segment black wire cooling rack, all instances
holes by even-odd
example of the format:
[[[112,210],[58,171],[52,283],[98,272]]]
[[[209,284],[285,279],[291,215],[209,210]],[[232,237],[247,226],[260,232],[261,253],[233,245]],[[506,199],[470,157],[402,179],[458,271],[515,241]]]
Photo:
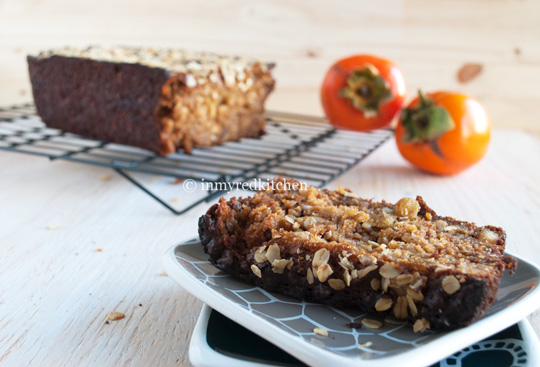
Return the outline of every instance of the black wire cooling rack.
[[[182,214],[201,203],[210,201],[224,194],[227,190],[207,190],[202,196],[180,208],[173,207],[135,176],[139,173],[176,178],[177,183],[188,179],[197,182],[248,182],[256,180],[261,182],[278,175],[293,177],[317,187],[322,187],[363,159],[392,136],[392,129],[387,129],[364,133],[336,130],[322,118],[279,112],[267,112],[267,134],[258,139],[244,139],[239,142],[230,142],[220,146],[202,149],[195,149],[191,155],[180,152],[165,157],[161,157],[142,149],[82,137],[46,127],[39,117],[32,103],[0,108],[0,149],[8,151],[47,157],[51,160],[63,160],[109,167],[138,187],[173,213]]]

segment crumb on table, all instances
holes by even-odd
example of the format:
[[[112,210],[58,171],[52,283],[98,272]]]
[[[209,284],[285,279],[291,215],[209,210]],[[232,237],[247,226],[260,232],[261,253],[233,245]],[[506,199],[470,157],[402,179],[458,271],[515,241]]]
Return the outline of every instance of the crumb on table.
[[[114,321],[119,320],[124,318],[125,316],[123,313],[115,311],[111,311],[113,312],[109,312],[107,316],[107,320]]]

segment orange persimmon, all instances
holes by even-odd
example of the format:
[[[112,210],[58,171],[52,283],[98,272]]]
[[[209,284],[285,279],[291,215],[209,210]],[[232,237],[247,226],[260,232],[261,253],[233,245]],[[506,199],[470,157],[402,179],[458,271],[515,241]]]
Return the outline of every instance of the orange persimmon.
[[[403,110],[395,131],[395,139],[399,150],[403,157],[419,169],[429,172],[442,175],[449,175],[458,173],[470,167],[476,163],[486,154],[490,140],[491,124],[485,108],[476,99],[463,94],[443,91],[439,91],[425,95],[421,93]]]
[[[372,55],[357,55],[339,60],[332,65],[325,75],[320,92],[321,102],[327,119],[337,128],[359,131],[367,131],[388,126],[399,112],[404,103],[406,92],[405,83],[401,69],[392,61]]]

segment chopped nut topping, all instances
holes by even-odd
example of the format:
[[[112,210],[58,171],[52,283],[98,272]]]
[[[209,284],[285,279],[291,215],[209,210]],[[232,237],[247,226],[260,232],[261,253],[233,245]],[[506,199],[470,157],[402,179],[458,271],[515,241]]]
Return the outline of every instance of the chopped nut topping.
[[[390,279],[388,278],[383,277],[381,283],[382,288],[383,292],[387,292],[390,284]]]
[[[448,224],[446,221],[442,220],[438,220],[434,222],[435,227],[436,225],[437,230],[441,231],[444,230],[445,227],[449,225]]]
[[[408,295],[407,294],[406,299],[408,304],[409,310],[410,311],[412,316],[415,317],[418,315],[418,311],[413,299]]]
[[[406,285],[411,283],[414,279],[413,275],[411,274],[402,274],[398,276],[395,279],[396,284],[401,286],[402,285]]]
[[[408,314],[407,310],[408,304],[405,296],[398,296],[397,300],[393,309],[394,313],[394,316],[398,319],[403,319],[407,318]]]
[[[349,261],[347,257],[343,257],[339,263],[344,269],[351,270],[354,268],[350,261]]]
[[[386,228],[391,227],[394,223],[396,219],[395,216],[392,215],[385,212],[384,212],[377,214],[372,217],[371,222],[372,226],[374,226],[380,228]]]
[[[375,265],[371,265],[364,268],[365,269],[360,270],[360,273],[358,274],[358,278],[362,278],[371,272],[377,269],[377,266]]]
[[[257,263],[261,263],[267,261],[266,246],[260,246],[254,254],[254,258]]]
[[[481,234],[481,238],[484,240],[491,242],[496,242],[499,238],[498,234],[488,229],[484,229]]]
[[[285,220],[292,224],[296,223],[295,222],[295,218],[294,217],[290,215],[287,215],[283,218],[285,218]]]
[[[318,278],[320,282],[325,282],[332,273],[333,275],[333,271],[332,269],[328,264],[324,264],[324,265],[318,267],[316,271],[317,277]]]
[[[309,285],[310,283],[310,285],[314,283],[314,278],[313,273],[311,268],[310,267],[307,271],[307,280]]]
[[[391,265],[389,264],[384,264],[379,270],[380,275],[386,278],[393,279],[391,278],[395,278],[400,274],[399,270],[398,270]]]
[[[322,328],[317,327],[313,329],[313,331],[316,335],[325,336],[325,337],[328,336],[328,331]]]
[[[283,273],[285,268],[289,268],[289,266],[292,266],[294,260],[290,259],[281,259],[279,260],[274,260],[272,263],[272,270],[274,273],[281,274]]]
[[[187,73],[194,80],[185,80],[189,87],[196,85],[197,79],[208,75],[215,76],[219,71],[223,75],[224,81],[229,85],[237,79],[241,81],[245,79],[245,72],[257,63],[265,70],[271,66],[256,60],[227,56],[223,56],[211,53],[195,52],[176,49],[165,49],[143,48],[124,46],[109,47],[91,46],[86,48],[66,47],[40,53],[38,57],[45,58],[54,56],[75,57],[94,60],[143,65],[154,68],[161,68],[174,73]]]
[[[381,283],[379,279],[377,278],[373,278],[371,281],[371,286],[373,290],[378,291],[380,289],[381,285]]]
[[[322,248],[315,252],[312,264],[314,268],[320,267],[321,266],[327,264],[328,261],[330,257],[330,250],[329,252],[326,248]]]
[[[373,329],[379,329],[381,326],[382,328],[382,322],[378,321],[379,320],[369,319],[366,318],[361,320],[362,325],[368,328]]]
[[[377,242],[369,240],[368,242],[371,246],[372,244],[372,247],[378,247],[380,244]]]
[[[435,270],[436,273],[439,272],[447,270],[452,269],[452,267],[444,264],[438,264],[436,269]]]
[[[391,308],[393,303],[393,299],[387,297],[383,297],[379,299],[375,305],[375,310],[378,311],[385,311]]]
[[[367,256],[363,256],[360,260],[361,264],[365,266],[374,265],[378,262],[377,261],[376,258]]]
[[[402,296],[406,296],[406,289],[404,286],[400,286],[395,284],[392,284],[392,280],[390,280],[390,287],[393,288],[397,295]]]
[[[351,286],[350,285],[352,278],[350,274],[348,269],[347,268],[344,272],[344,276],[343,274],[344,280],[347,286]]]
[[[251,268],[252,271],[257,277],[262,278],[262,274],[260,268],[258,267],[254,264],[252,264],[250,268]]]
[[[461,288],[460,283],[456,277],[452,275],[448,276],[445,276],[442,281],[442,287],[445,292],[450,295],[455,293],[456,292]]]
[[[387,207],[383,207],[382,211],[383,209],[383,213],[384,212],[388,214],[395,214],[395,210],[393,208]]]
[[[407,290],[407,296],[411,298],[415,301],[423,301],[424,299],[424,297],[422,293],[418,290],[408,287]]]
[[[280,249],[278,245],[274,243],[275,244],[270,245],[266,254],[266,256],[268,260],[271,264],[276,260],[280,260],[281,258],[280,253]]]
[[[312,217],[308,217],[303,220],[303,227],[306,229],[308,229],[315,223]]]
[[[413,328],[414,333],[423,332],[427,329],[431,328],[430,327],[430,323],[424,318],[423,318],[415,321]]]
[[[414,219],[417,215],[420,209],[420,205],[415,199],[409,198],[402,198],[395,204],[394,209],[397,216],[402,217],[407,217],[410,219]]]
[[[339,279],[329,279],[328,282],[329,286],[335,290],[343,290],[345,287],[345,283],[343,280]]]
[[[423,283],[423,279],[421,278],[418,279],[410,286],[414,289],[418,289]]]

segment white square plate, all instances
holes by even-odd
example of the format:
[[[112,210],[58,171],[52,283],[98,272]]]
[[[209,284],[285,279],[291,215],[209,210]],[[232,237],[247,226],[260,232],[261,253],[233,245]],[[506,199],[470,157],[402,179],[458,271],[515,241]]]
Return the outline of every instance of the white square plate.
[[[165,267],[168,274],[190,293],[232,320],[254,332],[305,363],[314,366],[326,366],[334,364],[341,366],[367,366],[371,367],[397,365],[404,367],[409,366],[429,365],[468,346],[512,325],[537,308],[540,303],[540,269],[518,257],[518,269],[513,276],[504,275],[494,304],[482,319],[467,327],[449,332],[427,332],[415,334],[410,326],[386,324],[378,330],[364,328],[352,329],[345,324],[360,321],[366,314],[353,310],[344,310],[324,305],[311,303],[263,290],[226,274],[212,265],[197,239],[171,248],[164,256]],[[313,330],[317,326],[329,331],[328,337],[315,335]],[[372,344],[368,347],[358,346],[367,342]]]
[[[191,339],[189,350],[190,362],[197,367],[305,367],[306,365],[275,346],[214,310],[205,304],[202,309]],[[488,338],[473,344],[431,366],[432,367],[536,367],[540,365],[540,343],[534,331],[528,321],[524,319],[508,328]]]

